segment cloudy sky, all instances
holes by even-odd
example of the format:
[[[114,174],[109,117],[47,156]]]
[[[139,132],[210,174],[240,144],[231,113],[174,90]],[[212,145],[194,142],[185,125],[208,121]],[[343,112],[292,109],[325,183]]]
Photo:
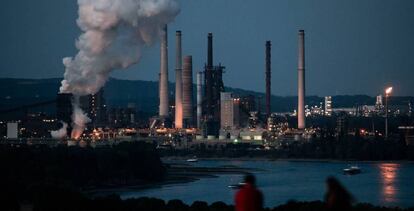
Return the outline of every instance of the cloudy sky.
[[[266,40],[272,40],[272,95],[296,95],[297,32],[300,28],[306,32],[306,60],[307,94],[314,95],[360,94],[378,95],[387,84],[395,86],[395,95],[414,95],[414,1],[409,0],[245,0],[180,0],[181,11],[174,23],[169,26],[170,81],[174,81],[174,30],[183,30],[183,55],[193,55],[194,70],[201,70],[206,60],[207,32],[214,32],[214,60],[226,66],[224,85],[258,91],[264,91],[264,45]],[[3,0],[0,9],[0,77],[27,78],[39,78],[62,77],[64,70],[61,58],[76,55],[77,51],[74,44],[80,32],[76,24],[77,12],[76,0]],[[112,77],[124,79],[156,80],[159,72],[159,43],[145,50],[141,62],[125,70],[116,71]]]

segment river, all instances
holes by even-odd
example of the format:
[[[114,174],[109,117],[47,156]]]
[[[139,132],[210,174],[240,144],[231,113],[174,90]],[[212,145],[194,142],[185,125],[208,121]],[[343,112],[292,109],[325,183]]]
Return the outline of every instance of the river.
[[[342,169],[348,166],[348,162],[284,161],[248,161],[226,160],[201,160],[196,163],[191,163],[191,165],[202,167],[236,166],[244,168],[256,168],[262,170],[253,172],[257,178],[258,187],[262,190],[265,198],[265,206],[270,207],[282,204],[292,199],[299,201],[323,200],[325,189],[325,179],[329,176],[334,176],[342,182],[344,186],[348,188],[358,202],[367,202],[376,205],[387,206],[414,207],[414,163],[402,162],[354,162],[351,164],[357,164],[362,170],[361,174],[351,176],[342,174]],[[210,203],[217,201],[222,201],[233,204],[235,190],[226,187],[231,184],[235,184],[242,180],[243,175],[232,175],[224,174],[214,178],[202,178],[194,182],[179,184],[173,184],[141,190],[125,190],[117,192],[123,199],[135,197],[156,197],[166,200],[175,199],[179,199],[189,204],[195,201],[206,201]],[[186,162],[184,161],[173,161],[176,162]]]

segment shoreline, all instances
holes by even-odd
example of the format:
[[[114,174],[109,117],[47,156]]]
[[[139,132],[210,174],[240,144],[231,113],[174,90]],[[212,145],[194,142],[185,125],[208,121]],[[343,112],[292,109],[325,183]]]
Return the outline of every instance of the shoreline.
[[[87,188],[81,191],[91,197],[105,196],[109,194],[134,190],[138,191],[157,188],[170,185],[183,184],[197,181],[204,178],[213,178],[225,174],[244,174],[256,171],[264,171],[266,170],[255,168],[242,168],[237,166],[229,165],[213,167],[202,167],[194,166],[185,161],[189,158],[193,158],[190,156],[187,157],[183,156],[170,156],[166,157],[160,157],[167,169],[167,177],[162,181],[155,182],[127,185],[101,186],[102,187]],[[355,162],[368,164],[386,163],[414,164],[414,161],[405,160],[387,161],[369,161],[347,160],[323,159],[310,159],[288,158],[278,159],[241,157],[237,158],[222,157],[210,158],[200,157],[202,158],[197,158],[201,161],[231,161],[274,162],[299,162],[322,163],[355,163]],[[184,162],[182,163],[174,163],[174,161]]]
[[[238,158],[230,157],[198,157],[198,160],[203,161],[251,161],[255,162],[259,161],[276,162],[280,161],[287,162],[318,162],[341,163],[351,162],[366,163],[395,163],[414,164],[414,161],[408,160],[351,160],[329,159],[324,159],[302,158],[276,158],[254,157],[236,157]],[[191,156],[165,156],[160,158],[163,161],[185,161],[190,158],[194,158]]]
[[[204,178],[213,177],[219,177],[226,174],[241,174],[247,171],[254,171],[262,169],[248,168],[250,169],[237,168],[230,163],[225,163],[222,165],[218,164],[217,167],[198,167],[192,163],[187,163],[183,157],[168,157],[167,159],[163,158],[163,161],[167,166],[171,164],[172,168],[168,170],[170,174],[168,178],[164,181],[142,185],[136,185],[119,187],[96,189],[88,191],[89,198],[105,197],[113,194],[117,195],[123,200],[131,198],[127,193],[125,196],[123,192],[141,192],[139,197],[144,197],[147,195],[146,191],[150,189],[150,192],[157,192],[161,188],[167,188],[172,186],[194,182]],[[266,160],[270,162],[274,161],[289,162],[325,162],[344,163],[344,161],[339,160],[331,160],[287,159],[279,159],[277,160]],[[225,160],[242,160],[240,159],[229,159],[221,158],[207,159],[199,158],[199,161],[213,161]],[[384,161],[376,161],[374,162],[370,161],[367,163],[378,163]],[[164,161],[175,162],[173,161],[180,161],[176,163],[169,163]],[[267,159],[259,159],[255,161],[262,161]],[[254,162],[251,166],[255,167]],[[191,169],[191,173],[187,171]],[[266,169],[262,170],[266,172]],[[186,174],[180,174],[184,172]],[[174,174],[178,172],[179,174]],[[376,206],[380,205],[373,205]]]
[[[214,178],[224,174],[244,174],[248,173],[252,171],[259,171],[262,169],[244,168],[233,166],[204,167],[191,166],[193,165],[168,163],[164,163],[167,169],[167,174],[166,178],[162,181],[130,185],[122,185],[111,187],[106,187],[104,186],[82,190],[82,192],[89,196],[93,198],[102,196],[106,196],[111,194],[133,190],[143,190],[156,188],[160,188],[168,185],[183,184],[187,183],[194,182],[203,178]]]

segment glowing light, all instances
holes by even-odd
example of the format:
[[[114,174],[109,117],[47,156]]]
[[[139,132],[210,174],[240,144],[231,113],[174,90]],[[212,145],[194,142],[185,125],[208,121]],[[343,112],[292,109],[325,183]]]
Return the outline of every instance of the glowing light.
[[[390,87],[386,88],[385,92],[387,95],[391,94],[391,93],[393,89],[393,87]]]

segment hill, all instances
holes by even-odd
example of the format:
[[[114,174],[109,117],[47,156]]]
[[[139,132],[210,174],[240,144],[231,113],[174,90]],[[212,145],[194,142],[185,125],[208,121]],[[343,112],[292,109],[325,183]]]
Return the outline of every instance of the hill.
[[[55,99],[59,89],[61,78],[39,79],[26,79],[0,78],[0,110],[17,107],[23,105],[51,100]],[[154,81],[130,80],[123,80],[111,78],[104,88],[104,95],[109,107],[121,107],[125,106],[129,103],[135,103],[138,109],[144,111],[151,113],[156,113],[158,109],[158,82]],[[357,105],[373,105],[375,102],[375,97],[364,95],[343,95],[339,96],[333,96],[333,107],[351,107]],[[296,106],[297,100],[296,96],[272,96],[272,110],[275,112],[283,112],[292,111]],[[262,98],[262,106],[264,106],[264,93],[257,92],[241,89],[226,87],[226,91],[232,92],[240,96],[251,95]],[[414,101],[414,97],[392,97],[392,104],[397,105],[407,105],[409,100]],[[306,96],[306,102],[310,105],[318,105],[323,101],[323,97],[315,96]],[[171,100],[173,99],[174,89],[174,83],[169,83]]]

